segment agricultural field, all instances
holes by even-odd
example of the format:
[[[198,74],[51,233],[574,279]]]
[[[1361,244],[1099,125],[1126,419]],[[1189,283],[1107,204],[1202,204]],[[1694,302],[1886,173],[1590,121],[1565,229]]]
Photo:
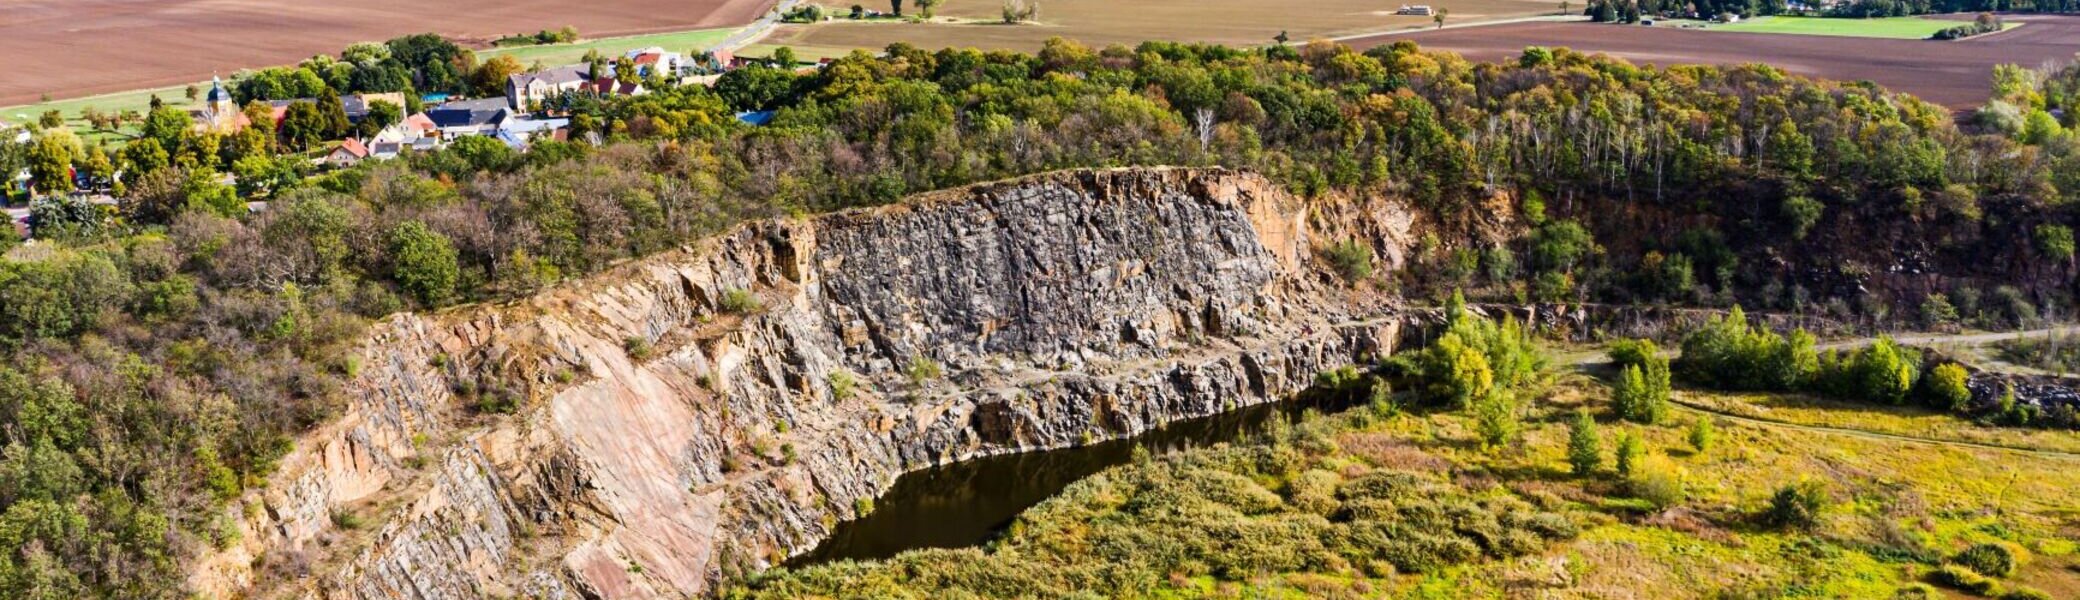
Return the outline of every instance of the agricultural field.
[[[335,52],[347,44],[430,31],[456,38],[490,40],[510,34],[572,26],[591,38],[743,25],[771,8],[772,0],[697,0],[667,3],[656,0],[596,0],[575,11],[572,4],[551,0],[455,0],[434,5],[408,0],[376,0],[348,3],[313,0],[130,0],[122,2],[81,2],[74,0],[23,0],[8,2],[0,20],[0,55],[37,68],[10,69],[0,80],[0,106],[34,102],[47,95],[59,99],[178,85],[247,68],[293,63],[319,52]]]
[[[1143,0],[1129,3],[1110,0],[1051,0],[1042,3],[1037,23],[1010,25],[1001,23],[1001,3],[975,0],[957,0],[941,6],[934,22],[910,23],[895,21],[855,22],[843,19],[810,25],[787,25],[766,40],[770,43],[812,48],[881,48],[892,42],[907,42],[924,48],[959,47],[1036,50],[1046,39],[1059,36],[1096,46],[1118,43],[1130,45],[1148,40],[1196,41],[1240,45],[1268,45],[1282,30],[1295,41],[1390,30],[1434,27],[1432,17],[1394,15],[1400,3],[1352,0],[1323,0],[1299,9],[1290,4],[1228,0]],[[1406,4],[1426,3],[1448,11],[1447,24],[1558,14],[1558,0],[1428,0]],[[841,14],[849,11],[850,4],[825,6]],[[886,3],[867,7],[887,10]]]
[[[1903,17],[1860,19],[1784,16],[1754,18],[1742,22],[1713,25],[1707,28],[1711,31],[1749,33],[1757,33],[1925,40],[1939,31],[1960,25],[1959,21],[1921,17]]]
[[[1566,22],[1529,22],[1361,37],[1347,42],[1360,49],[1408,39],[1430,49],[1455,51],[1473,60],[1502,60],[1517,56],[1528,46],[1568,47],[1580,51],[1605,54],[1643,64],[1668,65],[1690,63],[1719,64],[1765,63],[1799,75],[1845,80],[1866,80],[1962,111],[1985,102],[1990,93],[1992,67],[1999,64],[2035,65],[2072,59],[2080,49],[2080,15],[2016,15],[2006,19],[2022,25],[2008,32],[1953,41],[1840,37],[1684,29],[1668,27]]]

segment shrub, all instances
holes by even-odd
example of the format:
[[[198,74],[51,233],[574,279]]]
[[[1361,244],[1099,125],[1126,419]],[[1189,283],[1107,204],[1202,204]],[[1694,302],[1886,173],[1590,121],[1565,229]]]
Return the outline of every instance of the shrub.
[[[868,516],[875,511],[875,504],[873,498],[869,497],[862,497],[855,500],[854,504],[855,518]]]
[[[739,288],[732,288],[724,292],[720,300],[720,307],[726,312],[732,314],[747,314],[761,309],[761,303],[756,295],[747,290]]]
[[[937,379],[943,375],[943,368],[940,363],[924,355],[918,355],[913,357],[906,369],[906,374],[914,387],[920,388],[930,381]]]
[[[1913,582],[1897,590],[1891,600],[1942,600],[1946,597],[1934,587],[1924,583]]]
[[[850,399],[854,393],[858,382],[849,371],[838,370],[831,373],[828,379],[833,400],[844,401]]]
[[[1686,435],[1687,440],[1695,451],[1701,453],[1708,452],[1716,437],[1715,428],[1710,417],[1700,415],[1692,424]]]
[[[624,349],[631,358],[639,361],[646,360],[654,354],[654,346],[648,338],[643,336],[630,336],[624,340]]]
[[[2031,587],[2011,584],[2008,588],[1996,597],[2000,600],[2053,600],[2054,596],[2047,592]]]
[[[1950,557],[1949,562],[1963,566],[1983,575],[2003,578],[2012,576],[2020,565],[2021,559],[2020,551],[2010,545],[1999,543],[1982,543],[1970,547]]]
[[[1933,368],[1922,381],[1921,387],[1925,401],[1937,409],[1959,412],[1968,411],[1972,398],[1972,393],[1968,386],[1968,374],[1962,366],[1954,363],[1946,363]]]
[[[1664,455],[1654,454],[1647,456],[1631,468],[1631,472],[1625,479],[1627,490],[1635,497],[1648,502],[1658,508],[1664,509],[1680,503],[1686,495],[1683,471]]]
[[[1967,567],[1955,564],[1945,564],[1930,575],[1931,579],[1939,584],[1981,595],[1990,595],[1999,587],[1997,582]]]
[[[1644,366],[1650,358],[1659,357],[1661,351],[1653,341],[1646,339],[1621,339],[1610,344],[1606,353],[1618,367],[1631,366]]]
[[[1706,387],[1729,390],[1788,391],[1803,387],[1812,377],[1818,362],[1813,337],[1800,329],[1787,337],[1749,325],[1742,309],[1735,307],[1728,315],[1712,319],[1703,327],[1687,336],[1682,343],[1682,351],[1674,366],[1687,380]]]
[[[1601,466],[1602,456],[1602,443],[1594,421],[1587,412],[1578,412],[1570,427],[1568,450],[1568,459],[1571,470],[1576,476],[1586,476],[1592,474]]]
[[[1816,481],[1800,481],[1780,488],[1773,496],[1764,519],[1772,526],[1795,529],[1809,529],[1817,525],[1828,500],[1824,485]]]
[[[1344,240],[1331,245],[1324,254],[1331,266],[1346,282],[1354,284],[1359,281],[1370,277],[1372,273],[1373,250],[1370,245],[1354,240]]]

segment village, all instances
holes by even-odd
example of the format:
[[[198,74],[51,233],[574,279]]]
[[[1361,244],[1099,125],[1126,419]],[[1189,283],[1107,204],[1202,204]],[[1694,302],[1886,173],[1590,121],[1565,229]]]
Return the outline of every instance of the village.
[[[228,143],[249,130],[268,132],[279,159],[308,162],[287,170],[305,174],[348,169],[366,161],[382,161],[443,150],[460,143],[494,143],[521,154],[543,141],[573,142],[572,105],[585,102],[612,102],[675,86],[714,86],[727,72],[751,66],[788,69],[800,74],[813,73],[831,61],[798,61],[785,49],[768,58],[741,57],[725,46],[685,54],[652,45],[610,57],[591,52],[583,62],[545,68],[540,65],[504,76],[503,95],[399,92],[338,94],[276,99],[253,98],[241,103],[235,90],[246,80],[213,78],[206,89],[190,88],[192,105],[183,112],[192,136]],[[0,118],[0,143],[28,156],[0,182],[0,202],[18,239],[36,238],[39,212],[62,214],[93,207],[112,212],[123,202],[126,182],[134,184],[138,171],[169,160],[171,149],[160,146],[147,151],[103,142],[89,145],[51,116],[11,115],[19,122]],[[48,137],[73,155],[64,168],[37,170],[37,145]],[[344,135],[309,138],[302,120],[322,121],[326,115],[344,120]],[[238,168],[220,173],[204,168],[220,187],[241,190],[268,187],[267,183],[242,181]],[[772,117],[771,111],[744,111],[735,115],[746,126],[764,125]],[[266,198],[244,198],[247,211],[265,209]],[[605,142],[595,130],[575,140],[595,145]],[[262,78],[266,72],[243,72],[243,78]],[[131,114],[131,118],[151,128],[148,118]],[[125,117],[111,115],[110,120],[120,124]]]

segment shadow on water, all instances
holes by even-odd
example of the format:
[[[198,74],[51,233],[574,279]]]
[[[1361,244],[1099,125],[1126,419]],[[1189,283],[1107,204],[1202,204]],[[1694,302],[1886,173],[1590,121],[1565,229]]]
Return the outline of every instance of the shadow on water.
[[[797,568],[835,560],[883,559],[911,549],[972,547],[989,541],[1008,526],[1018,514],[1081,479],[1109,467],[1129,462],[1137,444],[1157,454],[1244,440],[1263,430],[1276,414],[1295,420],[1307,409],[1333,413],[1351,407],[1358,399],[1335,394],[1304,394],[1299,398],[1253,406],[1215,415],[1181,421],[1136,436],[1070,448],[992,456],[911,472],[900,477],[888,492],[875,499],[875,510],[865,517],[839,524],[831,536],[812,551],[788,561],[787,566]]]

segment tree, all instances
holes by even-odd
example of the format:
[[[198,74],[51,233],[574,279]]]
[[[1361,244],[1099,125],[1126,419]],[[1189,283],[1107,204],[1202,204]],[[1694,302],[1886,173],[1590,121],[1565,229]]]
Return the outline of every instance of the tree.
[[[1622,368],[1620,375],[1613,385],[1612,397],[1615,411],[1624,419],[1646,424],[1657,424],[1667,415],[1668,371],[1665,360],[1657,356],[1649,358],[1645,366],[1629,365]]]
[[[425,306],[437,306],[454,295],[459,276],[457,254],[448,238],[419,221],[407,221],[396,226],[389,235],[392,264],[392,276],[404,290]]]
[[[69,132],[61,130],[47,130],[36,138],[28,153],[28,166],[33,185],[45,194],[60,194],[72,191],[74,187],[72,167],[75,161],[82,159],[79,140]]]
[[[517,59],[509,55],[500,55],[484,62],[471,73],[471,81],[478,94],[486,96],[501,95],[505,93],[505,86],[512,75],[526,72],[526,67]]]
[[[1444,25],[1448,16],[1449,10],[1444,8],[1437,8],[1433,16],[1433,20],[1437,28],[1441,29]]]
[[[288,107],[279,127],[279,136],[284,144],[298,150],[303,150],[328,139],[329,120],[314,103],[307,102],[295,102]]]
[[[919,10],[920,16],[925,19],[930,19],[934,17],[934,12],[937,7],[942,4],[944,0],[912,0],[912,2]]]
[[[903,0],[890,0],[893,14],[899,17],[903,15]]]
[[[1636,469],[1645,454],[1644,444],[1640,438],[1627,430],[1618,434],[1615,451],[1615,468],[1620,477],[1629,477]]]
[[[1288,44],[1291,38],[1286,30],[1281,30],[1274,38],[1274,40],[1277,44],[1282,46]]]
[[[772,59],[781,69],[790,69],[799,63],[796,53],[791,47],[786,46],[782,46],[773,50]]]
[[[1699,416],[1692,424],[1686,435],[1687,440],[1695,451],[1701,453],[1709,451],[1716,438],[1715,428],[1710,417],[1706,416]]]
[[[1599,468],[1603,459],[1601,438],[1593,418],[1585,411],[1579,411],[1570,425],[1568,449],[1568,459],[1572,473],[1578,476],[1587,476],[1592,474]]]

